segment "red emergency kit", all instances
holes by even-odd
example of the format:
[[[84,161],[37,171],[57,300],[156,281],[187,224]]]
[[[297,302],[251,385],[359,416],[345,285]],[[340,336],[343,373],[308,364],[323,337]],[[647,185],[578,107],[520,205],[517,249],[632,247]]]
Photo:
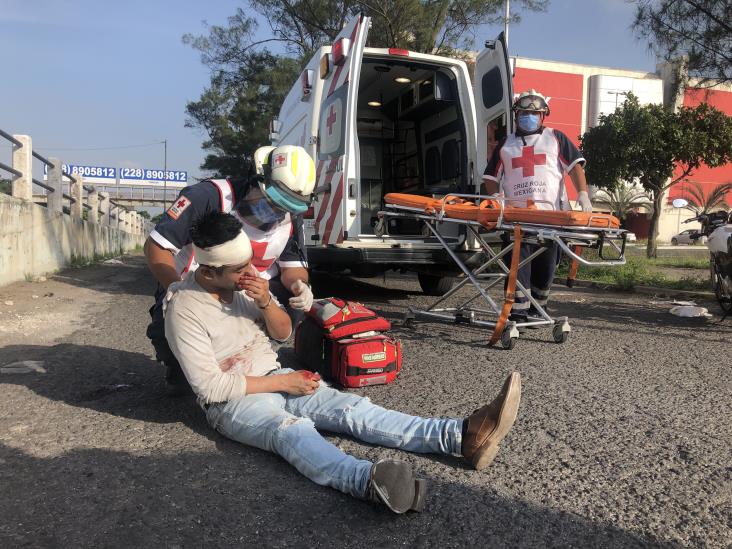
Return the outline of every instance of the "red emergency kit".
[[[354,388],[394,382],[402,366],[401,342],[381,332],[391,328],[390,322],[359,303],[346,301],[338,298],[327,298],[315,301],[305,319],[297,328],[295,342],[295,353],[307,368],[320,373],[326,380],[335,381],[345,387]]]

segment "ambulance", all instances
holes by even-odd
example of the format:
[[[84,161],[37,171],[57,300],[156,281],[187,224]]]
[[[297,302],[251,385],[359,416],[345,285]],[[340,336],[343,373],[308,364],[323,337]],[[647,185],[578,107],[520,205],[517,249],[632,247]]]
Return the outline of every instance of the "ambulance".
[[[348,23],[333,43],[318,49],[286,97],[277,118],[269,126],[272,145],[299,145],[305,147],[315,160],[317,172],[316,199],[304,219],[307,254],[311,268],[333,272],[347,270],[356,275],[369,276],[391,269],[417,272],[424,293],[441,294],[451,287],[455,268],[443,246],[417,221],[406,219],[380,219],[376,214],[383,209],[383,196],[390,192],[436,195],[480,192],[481,177],[492,147],[511,130],[512,74],[503,35],[487,43],[476,61],[473,87],[467,65],[461,60],[391,48],[365,48],[371,19],[360,14]],[[440,231],[455,252],[465,255],[474,254],[464,230],[442,226]]]

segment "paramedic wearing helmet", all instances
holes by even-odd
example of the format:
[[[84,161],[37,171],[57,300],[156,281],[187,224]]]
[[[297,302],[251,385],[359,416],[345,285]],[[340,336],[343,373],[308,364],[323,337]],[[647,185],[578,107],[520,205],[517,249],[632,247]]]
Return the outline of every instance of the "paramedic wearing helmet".
[[[549,115],[550,110],[544,95],[532,89],[520,94],[513,104],[516,130],[496,146],[487,165],[483,178],[487,193],[494,194],[501,191],[511,206],[525,206],[528,200],[533,200],[538,209],[569,209],[563,182],[565,174],[569,175],[578,192],[578,202],[583,212],[592,212],[583,166],[586,160],[563,132],[543,126],[544,118]],[[520,269],[518,275],[519,280],[531,292],[531,296],[542,306],[546,305],[557,262],[558,247],[554,244]],[[511,313],[511,320],[522,321],[525,317],[537,314],[527,297],[517,290]],[[528,244],[522,244],[521,249],[521,261],[534,252],[536,247]]]
[[[251,263],[258,276],[269,281],[269,288],[280,302],[287,305],[287,309],[294,326],[312,305],[313,297],[310,287],[303,239],[302,214],[308,209],[315,184],[315,167],[312,159],[302,147],[292,146],[262,147],[255,152],[253,162],[256,172],[245,178],[205,180],[185,188],[148,237],[144,249],[148,265],[158,284],[154,304],[150,311],[152,320],[146,331],[156,351],[157,360],[165,364],[168,393],[172,396],[190,393],[189,388],[178,362],[170,349],[165,333],[162,303],[172,284],[180,282],[198,267],[193,251],[190,230],[205,215],[212,212],[230,213],[238,219],[251,243],[253,254]]]

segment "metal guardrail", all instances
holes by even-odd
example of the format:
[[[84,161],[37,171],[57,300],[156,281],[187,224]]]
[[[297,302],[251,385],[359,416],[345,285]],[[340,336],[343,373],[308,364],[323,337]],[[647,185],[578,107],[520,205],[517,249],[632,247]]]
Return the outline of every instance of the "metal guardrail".
[[[21,172],[3,163],[0,163],[0,168],[11,173],[12,174],[17,176],[20,177],[24,174]]]
[[[0,135],[15,145],[19,147],[23,146],[21,142],[16,139],[11,135],[5,132],[1,129],[0,130]]]
[[[0,162],[0,170],[4,170],[16,177],[30,177],[32,184],[40,187],[49,193],[60,192],[62,198],[69,201],[69,204],[74,204],[78,202],[78,198],[72,196],[63,191],[63,187],[57,188],[32,177],[32,174],[26,174],[14,167]],[[99,189],[91,185],[83,184],[83,177],[77,177],[63,170],[61,172],[62,176],[67,178],[74,183],[82,183],[82,200],[81,204],[82,210],[90,211],[94,209],[88,202],[89,194],[99,192]],[[100,208],[102,204],[100,200],[96,209],[97,213],[106,214],[109,219],[113,219],[118,222],[121,221],[117,211],[122,211],[129,212],[130,210],[121,204],[107,196],[110,206],[114,206],[117,210],[114,214],[111,211]],[[0,136],[19,148],[23,147],[24,143],[0,128]],[[47,166],[53,169],[57,168],[56,164],[36,151],[31,151],[32,157],[38,160]],[[145,221],[139,220],[135,226],[138,228],[145,227]],[[61,205],[61,211],[66,212],[71,212],[70,208]],[[86,197],[83,196],[83,190],[87,193]]]

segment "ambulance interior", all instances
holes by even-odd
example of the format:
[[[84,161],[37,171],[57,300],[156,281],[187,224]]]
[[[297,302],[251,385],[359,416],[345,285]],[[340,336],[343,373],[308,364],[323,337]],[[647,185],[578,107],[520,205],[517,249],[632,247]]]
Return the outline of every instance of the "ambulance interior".
[[[383,208],[383,197],[386,193],[397,192],[427,195],[454,192],[468,192],[466,130],[458,99],[457,77],[447,68],[403,59],[370,59],[365,54],[360,79],[358,97],[357,124],[360,157],[361,207],[361,234],[374,234],[378,211]],[[392,235],[419,235],[423,230],[417,221],[392,219],[387,231]]]

